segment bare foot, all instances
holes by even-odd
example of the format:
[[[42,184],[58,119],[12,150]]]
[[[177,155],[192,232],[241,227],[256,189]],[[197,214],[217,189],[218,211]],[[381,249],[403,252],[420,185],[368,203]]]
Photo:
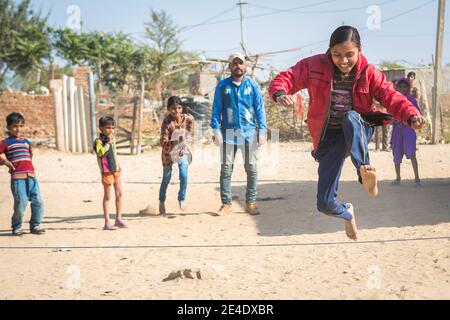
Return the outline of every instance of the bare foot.
[[[350,220],[346,220],[345,225],[345,230],[347,237],[351,239],[356,241],[357,239],[357,233],[356,220],[353,208],[353,205],[349,203],[350,206],[348,210],[352,215],[352,219]]]
[[[362,165],[360,168],[360,172],[362,180],[363,185],[366,190],[370,196],[375,197],[378,195],[376,172],[375,167],[368,165]]]

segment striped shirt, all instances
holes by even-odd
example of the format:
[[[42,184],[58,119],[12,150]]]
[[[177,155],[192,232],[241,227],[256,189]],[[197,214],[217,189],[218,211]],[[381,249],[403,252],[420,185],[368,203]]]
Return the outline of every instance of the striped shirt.
[[[6,158],[14,165],[15,169],[12,173],[12,178],[24,177],[26,178],[28,173],[34,177],[35,170],[32,163],[32,145],[29,140],[24,138],[20,139],[10,137],[0,142],[0,154],[5,154]],[[4,161],[0,159],[0,164],[4,164]]]
[[[328,124],[329,128],[342,128],[342,121],[344,117],[347,112],[353,109],[352,95],[354,75],[353,70],[349,75],[344,78],[341,72],[336,68],[334,73],[333,84],[333,90],[331,96],[331,109],[329,122]]]

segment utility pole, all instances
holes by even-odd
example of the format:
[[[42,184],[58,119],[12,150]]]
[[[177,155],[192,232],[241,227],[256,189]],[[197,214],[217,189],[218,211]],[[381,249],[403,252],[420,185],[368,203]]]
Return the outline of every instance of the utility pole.
[[[142,135],[143,127],[142,129],[143,121],[143,112],[145,101],[145,79],[144,75],[142,75],[141,82],[141,91],[140,102],[139,111],[138,132],[138,137],[137,154],[141,154],[142,150]]]
[[[248,4],[248,2],[242,2],[242,0],[240,0],[238,4],[236,4],[240,6],[240,18],[241,36],[241,46],[244,52],[244,53],[247,57],[249,56],[246,45],[246,41],[245,36],[243,18],[243,6]]]
[[[432,119],[433,123],[432,128],[434,129],[432,133],[432,144],[440,143],[441,129],[441,114],[440,116],[441,108],[439,98],[439,90],[441,78],[442,57],[443,49],[443,44],[445,17],[445,4],[446,0],[439,0],[438,11],[437,23],[436,44],[436,48],[434,66],[434,75],[433,98],[433,108]]]

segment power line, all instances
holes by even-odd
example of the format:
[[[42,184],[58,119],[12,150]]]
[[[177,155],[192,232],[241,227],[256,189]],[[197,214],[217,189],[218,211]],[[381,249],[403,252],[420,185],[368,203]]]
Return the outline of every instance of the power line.
[[[431,33],[415,34],[406,34],[388,35],[381,35],[371,34],[365,33],[367,34],[360,34],[366,37],[373,37],[390,38],[409,37],[420,37],[431,36],[435,36],[435,33]]]
[[[329,0],[307,5],[298,7],[283,9],[278,9],[251,4],[255,7],[274,10],[274,12],[249,16],[246,17],[247,20],[252,19],[286,13],[314,14],[335,13],[357,10],[367,9],[367,6],[356,7],[341,9],[328,10],[308,11],[297,11],[298,9],[310,7],[319,6],[327,3],[334,2],[337,0]],[[191,26],[193,27],[187,30],[191,30],[194,27],[198,27],[203,26],[221,24],[237,21],[241,18],[232,18],[230,19],[222,20],[209,23],[198,24]],[[389,0],[387,1],[381,2],[373,5],[383,6],[382,5],[388,4],[399,1],[401,0]]]
[[[269,7],[257,5],[253,3],[250,3],[251,6],[257,8],[272,10],[272,11],[276,12],[288,10],[294,10],[304,8],[312,7],[317,6],[323,4],[323,1],[322,3],[316,4],[316,3],[308,5],[297,7],[292,8],[288,9],[282,9]],[[331,1],[325,1],[328,2],[334,2],[338,0],[333,0]]]
[[[367,6],[362,6],[358,7],[355,7],[340,9],[325,10],[307,11],[297,11],[298,8],[282,9],[282,10],[271,8],[271,9],[276,11],[273,14],[285,12],[291,13],[312,14],[334,13],[346,12],[348,11],[363,10],[367,8]],[[387,1],[374,4],[375,5],[380,6],[391,3],[401,1],[399,0],[389,0]],[[270,9],[267,7],[262,7],[260,8],[265,8]],[[331,1],[325,1],[328,2],[333,2]],[[257,17],[259,16],[255,16],[253,17]],[[261,16],[263,15],[258,15]]]
[[[308,8],[311,7],[320,6],[320,5],[332,2],[336,2],[338,0],[330,0],[328,1],[324,1],[319,3],[315,3],[307,5],[296,7],[285,9],[273,8],[264,6],[260,6],[253,3],[250,3],[250,5],[256,8],[267,9],[271,10],[274,12],[272,13],[291,12],[300,9]]]
[[[195,50],[198,51],[207,53],[209,52],[213,52],[211,53],[218,52],[230,52],[240,49],[239,47],[235,47],[233,48],[228,49],[216,50]]]
[[[190,26],[186,26],[191,28],[184,30],[181,31],[187,31],[192,29],[195,27],[205,26],[210,25],[221,24],[231,22],[238,21],[241,19],[239,18],[233,18],[229,19],[223,20],[207,23],[202,23]],[[278,14],[286,11],[287,13],[290,9],[285,9],[283,10],[279,10],[279,12],[266,14],[251,16],[246,17],[246,19],[250,19],[259,17],[264,16]],[[300,7],[295,7],[297,8],[318,6],[327,3],[337,1],[335,0],[326,0],[328,1],[324,1],[317,3],[308,5]],[[393,0],[396,1],[398,0]]]
[[[426,6],[433,2],[437,1],[435,0],[430,0],[420,5],[403,12],[400,13],[392,17],[390,17],[381,21],[381,23],[391,21],[397,18],[410,13]],[[327,39],[323,39],[325,40],[317,41],[299,47],[304,48],[305,48],[317,45],[328,42],[329,40]],[[358,28],[359,31],[369,30],[367,26],[363,28]]]
[[[426,6],[431,3],[437,1],[435,0],[431,0],[423,4],[413,8],[409,10],[394,16],[387,19],[381,21],[382,23],[390,21],[395,19],[399,17],[407,14],[421,8]]]
[[[211,21],[226,14],[227,13],[235,9],[236,7],[237,6],[233,6],[223,11],[204,21],[197,24],[192,25],[188,25],[182,28],[182,31],[187,31],[194,28],[199,26],[206,25]]]

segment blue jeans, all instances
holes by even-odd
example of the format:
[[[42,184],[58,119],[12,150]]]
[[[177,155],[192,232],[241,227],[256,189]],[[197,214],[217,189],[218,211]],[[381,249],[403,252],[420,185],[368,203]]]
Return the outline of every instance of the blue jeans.
[[[221,149],[221,163],[220,186],[221,199],[222,203],[231,205],[232,201],[231,184],[231,179],[234,166],[235,155],[238,149],[241,150],[244,160],[244,166],[247,176],[247,180],[246,199],[247,203],[256,202],[257,194],[257,142],[255,138],[251,143],[246,140],[245,144],[237,145],[224,142]]]
[[[14,199],[14,212],[12,218],[12,229],[14,230],[22,228],[24,212],[28,203],[31,202],[31,211],[32,213],[30,223],[30,229],[36,228],[42,222],[44,210],[44,205],[40,193],[38,181],[32,177],[25,179],[15,179],[11,180],[11,189]]]
[[[317,207],[320,212],[340,218],[348,220],[352,218],[351,214],[347,211],[348,207],[344,204],[337,203],[336,200],[339,181],[344,162],[346,157],[350,156],[353,163],[357,170],[358,177],[360,184],[362,181],[360,176],[359,167],[362,165],[370,165],[368,149],[368,145],[373,133],[372,127],[361,118],[360,114],[354,111],[349,111],[343,119],[342,129],[327,129],[324,139],[320,144],[318,149],[313,155],[316,160],[319,161],[318,176]]]
[[[178,164],[179,168],[180,189],[178,195],[178,201],[184,201],[186,197],[187,186],[188,182],[188,155],[184,155]],[[170,183],[172,175],[172,166],[168,166],[163,168],[163,175],[159,193],[159,200],[164,203],[166,199],[166,194],[168,186]]]

